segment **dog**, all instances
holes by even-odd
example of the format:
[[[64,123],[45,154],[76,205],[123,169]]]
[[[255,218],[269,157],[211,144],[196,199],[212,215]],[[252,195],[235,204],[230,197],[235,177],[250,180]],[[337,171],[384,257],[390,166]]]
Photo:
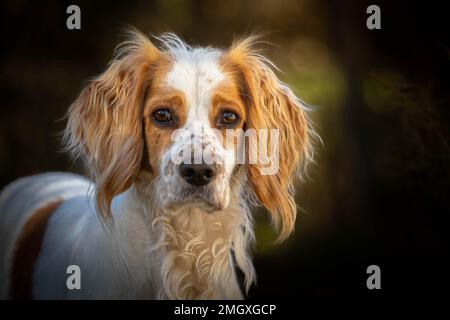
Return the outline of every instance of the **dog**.
[[[164,34],[151,40],[134,29],[118,48],[106,71],[89,82],[69,109],[64,137],[65,149],[84,164],[90,179],[75,174],[54,172],[21,178],[5,187],[0,196],[0,293],[2,298],[17,299],[242,299],[256,278],[250,250],[254,241],[253,222],[249,206],[260,205],[265,207],[279,233],[278,242],[286,239],[293,230],[297,209],[294,200],[294,177],[302,175],[313,157],[312,141],[315,134],[309,119],[309,109],[276,75],[276,66],[257,49],[257,39],[252,36],[235,41],[226,49],[190,46],[174,34]],[[274,173],[263,174],[264,162],[237,161],[236,150],[248,152],[250,146],[236,136],[226,146],[222,140],[229,131],[245,133],[250,130],[269,133],[257,137],[259,149],[271,145],[277,147],[270,153],[279,155],[279,163]],[[70,270],[74,265],[79,272],[79,286],[69,289]],[[201,155],[198,162],[186,152],[177,162],[175,155],[188,148]],[[237,269],[242,270],[242,285],[236,276]]]

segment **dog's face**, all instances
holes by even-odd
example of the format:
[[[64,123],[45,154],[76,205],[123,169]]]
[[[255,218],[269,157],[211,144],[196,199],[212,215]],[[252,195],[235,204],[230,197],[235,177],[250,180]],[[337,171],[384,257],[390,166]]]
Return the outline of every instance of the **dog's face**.
[[[237,83],[231,74],[227,75],[220,51],[200,49],[189,51],[177,49],[170,52],[160,63],[156,62],[152,81],[148,89],[143,110],[143,125],[146,150],[144,157],[148,168],[156,180],[156,193],[158,205],[164,208],[179,209],[189,206],[197,206],[209,212],[226,208],[229,203],[233,176],[236,172],[236,152],[239,147],[236,140],[226,144],[226,134],[238,129],[243,129],[246,119],[246,112]]]
[[[172,34],[160,38],[162,45],[159,49],[143,35],[134,33],[104,73],[92,81],[70,108],[65,136],[68,147],[78,156],[83,157],[96,183],[96,196],[99,212],[105,217],[110,216],[110,205],[113,197],[125,191],[143,176],[150,178],[156,200],[154,206],[174,210],[187,207],[199,207],[210,213],[228,207],[234,188],[243,187],[254,194],[272,215],[275,224],[281,227],[280,238],[286,237],[293,229],[296,211],[293,195],[292,178],[297,168],[308,163],[312,156],[310,140],[311,129],[308,122],[305,108],[288,87],[279,80],[271,69],[272,63],[254,50],[252,37],[236,43],[225,51],[206,48],[190,48]],[[269,150],[271,160],[276,153],[278,167],[268,175],[261,172],[266,163],[248,162],[251,144],[241,137],[252,130],[270,132],[256,138],[257,154],[261,149]]]

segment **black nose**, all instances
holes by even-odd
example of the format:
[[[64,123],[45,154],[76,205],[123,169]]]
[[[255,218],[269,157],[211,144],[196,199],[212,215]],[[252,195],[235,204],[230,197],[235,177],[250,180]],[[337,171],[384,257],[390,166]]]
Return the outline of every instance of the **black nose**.
[[[211,165],[203,164],[188,164],[182,163],[179,168],[180,174],[183,179],[190,184],[197,187],[203,186],[209,183],[214,177],[216,173],[215,167]]]

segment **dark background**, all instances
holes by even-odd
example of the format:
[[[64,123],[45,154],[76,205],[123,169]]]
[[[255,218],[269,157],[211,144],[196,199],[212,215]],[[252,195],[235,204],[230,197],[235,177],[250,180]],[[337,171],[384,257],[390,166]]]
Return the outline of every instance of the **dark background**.
[[[274,235],[263,212],[255,209],[257,242],[254,254],[259,283],[248,293],[250,298],[389,298],[449,297],[448,235],[450,207],[449,64],[448,13],[437,2],[385,1],[327,1],[323,0],[241,1],[199,1],[161,0],[157,1],[71,1],[1,1],[0,134],[0,188],[18,177],[51,170],[81,171],[61,150],[57,134],[65,127],[63,117],[68,107],[89,79],[103,71],[121,37],[121,28],[132,25],[149,35],[172,30],[192,44],[226,47],[235,37],[256,31],[265,35],[264,39],[272,43],[265,52],[284,72],[279,74],[303,100],[317,107],[312,116],[324,145],[317,145],[317,163],[311,167],[310,180],[299,184],[297,200],[300,206],[295,235],[280,246],[273,245]],[[369,291],[366,287],[366,268],[373,263],[381,267],[381,291]],[[81,8],[81,31],[66,29],[66,7],[77,3]],[[381,30],[368,30],[366,9],[371,3],[381,6]]]

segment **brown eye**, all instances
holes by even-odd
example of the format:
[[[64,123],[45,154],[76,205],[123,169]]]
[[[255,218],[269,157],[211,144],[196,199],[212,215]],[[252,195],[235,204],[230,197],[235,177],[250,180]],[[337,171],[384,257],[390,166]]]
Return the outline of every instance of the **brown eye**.
[[[166,109],[160,109],[153,112],[153,119],[157,122],[163,124],[167,124],[171,122],[172,120],[172,115],[170,111]]]
[[[233,112],[227,111],[226,111],[222,113],[219,119],[219,125],[229,126],[233,126],[234,125],[238,122],[239,118],[237,114]]]

